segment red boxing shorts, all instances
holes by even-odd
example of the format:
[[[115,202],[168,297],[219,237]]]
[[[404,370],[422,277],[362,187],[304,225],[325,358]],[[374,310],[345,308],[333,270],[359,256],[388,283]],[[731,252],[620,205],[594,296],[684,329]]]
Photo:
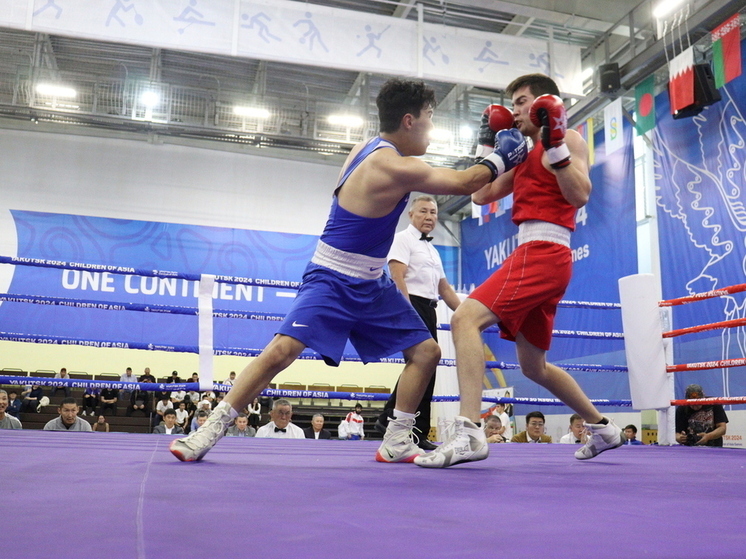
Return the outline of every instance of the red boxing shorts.
[[[521,332],[530,343],[546,351],[550,349],[556,306],[563,296],[571,278],[572,270],[572,253],[569,248],[559,244],[545,241],[532,241],[519,246],[490,277],[469,296],[487,306],[497,317],[502,337],[514,342],[517,334]]]

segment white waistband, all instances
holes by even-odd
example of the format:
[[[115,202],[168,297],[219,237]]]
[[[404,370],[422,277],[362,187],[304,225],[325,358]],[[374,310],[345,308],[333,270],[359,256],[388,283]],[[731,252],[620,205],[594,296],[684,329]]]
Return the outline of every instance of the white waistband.
[[[556,243],[570,248],[570,241],[571,231],[565,227],[552,223],[539,220],[529,220],[519,224],[518,243],[520,245],[533,241],[544,241]]]
[[[383,268],[386,264],[386,258],[376,258],[340,250],[333,247],[319,240],[313,256],[311,262],[318,265],[323,266],[342,274],[357,278],[373,280],[382,276],[383,272]]]

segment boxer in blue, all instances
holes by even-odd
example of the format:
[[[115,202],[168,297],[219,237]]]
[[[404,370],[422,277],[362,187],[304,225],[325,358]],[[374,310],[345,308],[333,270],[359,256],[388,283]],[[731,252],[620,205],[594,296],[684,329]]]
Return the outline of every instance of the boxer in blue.
[[[499,146],[479,164],[462,171],[432,167],[415,157],[423,155],[428,147],[435,101],[434,91],[419,81],[392,79],[385,83],[377,97],[380,125],[380,135],[355,146],[344,164],[333,198],[330,215],[311,261],[306,268],[298,295],[277,333],[260,355],[251,361],[238,377],[223,402],[216,407],[204,425],[185,438],[175,440],[170,446],[171,452],[182,461],[199,461],[219,440],[241,410],[257,396],[278,373],[290,365],[307,346],[320,353],[328,364],[337,366],[348,338],[366,364],[402,350],[406,363],[399,381],[396,408],[375,459],[384,462],[411,462],[423,452],[413,441],[414,415],[425,388],[440,358],[440,349],[409,302],[401,294],[384,269],[397,224],[412,191],[434,194],[470,195],[525,158],[527,151],[524,138],[515,130],[498,137]]]

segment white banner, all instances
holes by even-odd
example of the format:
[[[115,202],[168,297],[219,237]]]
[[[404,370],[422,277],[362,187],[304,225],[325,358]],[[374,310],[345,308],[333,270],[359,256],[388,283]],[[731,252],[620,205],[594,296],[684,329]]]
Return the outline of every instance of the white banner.
[[[622,111],[622,100],[619,98],[604,108],[604,123],[605,145],[605,152],[607,156],[624,146],[623,132]]]
[[[519,75],[549,71],[549,44],[545,41],[429,24],[422,25],[422,50],[418,52],[419,24],[414,21],[285,0],[8,0],[0,10],[0,25],[32,31],[173,49],[211,53],[392,75],[415,76],[455,83],[502,88]],[[553,75],[563,93],[582,96],[580,47],[554,43]]]

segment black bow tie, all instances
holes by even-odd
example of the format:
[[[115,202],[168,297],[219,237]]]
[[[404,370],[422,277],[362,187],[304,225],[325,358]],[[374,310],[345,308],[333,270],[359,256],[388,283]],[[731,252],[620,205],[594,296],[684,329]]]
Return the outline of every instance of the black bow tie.
[[[288,429],[284,428],[275,427],[274,430],[274,432],[281,432],[286,433]]]
[[[432,236],[427,236],[427,234],[423,232],[422,232],[419,240],[423,240],[429,242],[430,242],[434,239],[433,238]]]

